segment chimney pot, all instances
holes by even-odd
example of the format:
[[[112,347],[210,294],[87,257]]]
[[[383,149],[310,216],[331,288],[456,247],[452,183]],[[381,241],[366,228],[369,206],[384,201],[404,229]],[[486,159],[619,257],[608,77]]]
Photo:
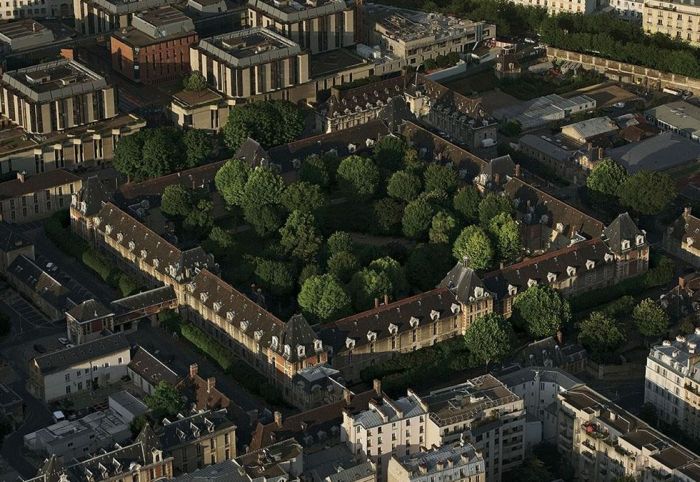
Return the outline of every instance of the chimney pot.
[[[374,307],[377,308],[379,307],[379,298],[375,298],[374,303]]]
[[[384,296],[384,304],[387,305],[389,304],[389,295],[385,293]]]
[[[280,428],[282,427],[283,419],[281,412],[277,411],[275,411],[274,414],[274,421],[277,427]]]
[[[687,207],[685,207],[684,210],[683,216],[686,218],[690,216],[692,212],[692,208],[689,206]]]
[[[678,280],[678,285],[680,289],[685,289],[686,282],[684,276],[680,276]]]
[[[345,403],[349,405],[351,403],[352,399],[352,393],[348,388],[344,388],[343,391],[343,396]]]
[[[25,183],[26,173],[25,171],[20,171],[22,172],[17,172],[17,178],[21,183]]]
[[[198,372],[198,364],[196,363],[194,363],[189,366],[189,375],[191,379],[195,378],[197,376]]]
[[[519,163],[515,165],[515,169],[514,174],[517,178],[521,177],[521,167]]]
[[[209,377],[207,380],[207,392],[208,394],[212,392],[210,391],[213,391],[215,387],[216,381],[215,377]]]
[[[381,396],[382,392],[381,380],[379,379],[374,379],[373,382],[373,388],[375,392],[378,396]]]

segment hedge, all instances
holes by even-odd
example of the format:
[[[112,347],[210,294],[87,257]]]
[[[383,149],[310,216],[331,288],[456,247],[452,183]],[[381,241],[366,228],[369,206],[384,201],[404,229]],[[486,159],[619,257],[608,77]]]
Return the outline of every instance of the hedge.
[[[220,344],[198,327],[190,323],[181,325],[180,330],[181,335],[199,349],[215,361],[222,369],[227,370],[233,366],[235,360],[233,355]]]

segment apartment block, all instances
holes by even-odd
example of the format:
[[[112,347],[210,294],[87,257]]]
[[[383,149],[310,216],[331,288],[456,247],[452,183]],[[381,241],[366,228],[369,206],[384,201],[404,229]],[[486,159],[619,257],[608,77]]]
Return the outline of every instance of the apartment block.
[[[142,0],[134,1],[112,0],[73,0],[73,6],[76,30],[85,35],[105,33],[126,28],[132,25],[132,20],[136,14],[162,6],[176,4],[179,0]]]
[[[524,440],[525,412],[522,400],[491,375],[485,375],[461,384],[434,391],[424,396],[419,396],[409,390],[407,396],[394,401],[385,396],[379,402],[370,402],[369,410],[352,415],[345,412],[341,433],[341,437],[355,453],[367,455],[377,466],[378,480],[387,481],[389,462],[393,455],[400,459],[432,448],[465,441],[473,445],[483,458],[485,476],[487,480],[500,481],[503,474],[521,464],[524,457]]]
[[[554,15],[562,13],[573,13],[588,14],[592,13],[598,8],[598,4],[597,0],[510,0],[514,3],[530,7],[537,7],[546,9],[549,15]]]
[[[617,15],[625,19],[640,21],[642,20],[643,11],[645,2],[642,0],[610,0],[609,5],[613,8]]]
[[[670,480],[687,482],[700,480],[700,465],[698,456],[673,441],[586,386],[579,386],[558,394],[558,452],[569,459],[579,479],[594,482],[608,482],[627,477],[647,481],[661,481]]]
[[[298,44],[267,28],[256,27],[202,39],[197,46],[190,49],[190,62],[192,70],[200,71],[212,86],[219,92],[230,98],[243,98],[275,92],[309,81],[309,55]]]
[[[486,482],[484,459],[469,443],[458,442],[428,451],[402,457],[393,456],[389,462],[388,469],[388,482]]]
[[[676,424],[691,437],[700,437],[700,351],[698,347],[700,340],[700,329],[696,329],[695,333],[685,336],[678,336],[674,341],[666,340],[660,345],[652,347],[647,358],[645,377],[645,391],[644,402],[655,406],[658,418],[668,424]]]
[[[0,80],[0,114],[29,133],[47,134],[111,118],[117,115],[116,99],[113,87],[109,86],[104,78],[85,66],[73,60],[62,59],[11,71],[5,72]]]
[[[122,335],[110,335],[88,343],[70,348],[63,349],[35,357],[29,363],[29,373],[28,390],[36,397],[47,402],[69,397],[73,394],[90,390],[117,382],[127,374],[127,366],[130,360],[130,345],[127,339]]]
[[[309,51],[314,54],[349,46],[355,44],[356,26],[356,11],[352,3],[344,0],[308,0],[304,2],[293,0],[253,0],[248,3],[247,23],[251,27],[263,27],[276,32],[298,44],[301,48]]]
[[[700,44],[700,7],[692,0],[646,0],[644,4],[642,12],[644,31],[649,34],[659,33],[688,42],[694,45]]]
[[[0,3],[0,19],[6,20],[28,18],[59,17],[69,17],[73,15],[71,0],[14,0],[11,2],[7,1]]]
[[[114,32],[110,39],[110,47],[113,69],[132,81],[147,84],[176,79],[189,72],[189,50],[198,40],[193,21],[179,10],[168,6],[133,15],[132,26]]]
[[[40,23],[34,20],[27,19],[0,24],[0,53],[16,52],[34,48],[51,44],[54,40],[54,33]]]
[[[82,186],[82,179],[76,175],[63,169],[58,169],[41,174],[29,175],[18,173],[15,179],[0,183],[0,220],[15,224],[26,223],[46,218],[55,212],[69,207],[72,195],[78,192]]]

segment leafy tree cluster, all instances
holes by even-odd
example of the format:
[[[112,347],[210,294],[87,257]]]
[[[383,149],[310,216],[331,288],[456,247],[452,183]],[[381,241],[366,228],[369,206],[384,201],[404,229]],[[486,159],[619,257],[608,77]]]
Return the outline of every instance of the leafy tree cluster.
[[[456,52],[451,52],[445,55],[439,55],[434,59],[431,58],[424,61],[423,65],[426,70],[441,69],[451,67],[455,65],[459,62],[460,58],[459,54]]]
[[[183,88],[188,91],[199,91],[204,90],[207,86],[207,81],[202,74],[198,71],[193,71],[183,79]]]
[[[213,147],[213,138],[207,133],[200,130],[190,130],[183,132],[171,127],[159,127],[150,129],[145,129],[121,139],[115,149],[113,163],[114,167],[132,181],[139,181],[150,178],[162,176],[172,172],[197,166],[205,161],[211,154]]]
[[[172,417],[176,415],[183,409],[185,400],[178,390],[170,384],[164,381],[160,381],[156,386],[153,394],[146,396],[144,400],[149,409],[152,410],[154,417],[159,420],[165,417]]]
[[[622,205],[642,215],[656,215],[666,208],[675,198],[677,194],[675,185],[671,177],[666,173],[647,171],[640,171],[629,177],[624,168],[610,159],[605,159],[594,167],[586,181],[588,190],[593,193],[594,200],[602,204],[615,199]]]
[[[272,100],[268,101],[259,101],[236,106],[231,109],[227,122],[223,129],[223,135],[226,145],[233,150],[237,149],[245,139],[249,137],[255,140],[265,148],[271,147],[290,142],[299,136],[304,128],[304,117],[302,111],[291,102],[279,100]]]
[[[610,359],[612,354],[626,342],[626,334],[622,325],[616,318],[601,311],[594,311],[585,319],[579,325],[579,331],[578,340],[588,351],[592,358],[597,361],[605,361]]]
[[[213,204],[208,195],[208,192],[203,193],[187,188],[180,184],[175,184],[166,187],[163,192],[161,200],[161,209],[164,214],[175,218],[181,221],[186,230],[209,232],[213,225]]]
[[[552,336],[560,329],[568,325],[571,320],[571,309],[568,301],[563,298],[560,293],[545,285],[534,285],[515,297],[513,305],[513,314],[514,322],[523,326],[529,335],[534,338],[542,338]]]

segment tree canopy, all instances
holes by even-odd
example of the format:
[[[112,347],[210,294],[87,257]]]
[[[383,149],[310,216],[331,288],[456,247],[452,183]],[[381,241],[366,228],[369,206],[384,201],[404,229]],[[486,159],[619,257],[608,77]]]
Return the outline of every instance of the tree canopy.
[[[429,232],[429,239],[431,243],[444,243],[449,244],[453,242],[459,232],[457,220],[448,212],[444,210],[440,210],[433,218]]]
[[[341,188],[350,196],[360,199],[367,199],[372,197],[375,193],[379,184],[380,174],[377,167],[371,159],[355,155],[351,155],[342,160],[338,168],[337,173],[338,179],[341,184]]]
[[[236,150],[246,138],[250,137],[266,148],[290,142],[299,136],[304,128],[304,118],[301,110],[291,102],[280,100],[269,100],[267,101],[258,101],[234,106],[231,110],[226,124],[223,129],[224,140],[230,149]]]
[[[257,284],[274,295],[281,296],[291,293],[295,285],[295,281],[288,263],[271,259],[261,258],[256,258],[255,261],[254,277]]]
[[[418,239],[424,238],[431,225],[434,214],[434,209],[432,205],[422,197],[419,198],[409,203],[405,208],[402,220],[402,233],[409,238]]]
[[[586,180],[586,185],[588,189],[604,194],[612,196],[617,196],[622,185],[628,177],[625,169],[620,165],[611,159],[604,159],[593,168]]]
[[[411,250],[405,265],[406,273],[407,278],[411,285],[423,291],[432,289],[438,284],[453,265],[453,260],[450,254],[450,246],[445,244],[420,244]]]
[[[554,289],[545,285],[535,285],[516,296],[513,305],[513,314],[518,322],[523,324],[530,336],[537,339],[551,336],[555,334],[559,328],[563,327],[571,321],[571,311],[569,303]]]
[[[207,82],[203,75],[198,71],[193,71],[183,79],[183,88],[188,91],[201,91],[207,87]]]
[[[146,404],[153,412],[154,416],[158,419],[165,417],[172,417],[181,411],[184,406],[184,399],[177,389],[170,384],[164,381],[160,381],[156,386],[154,391],[151,395],[147,395],[144,400]]]
[[[327,240],[327,250],[329,255],[336,254],[340,252],[348,252],[353,253],[355,248],[353,240],[349,233],[342,231],[336,231],[329,236]]]
[[[345,283],[349,282],[353,274],[359,270],[360,264],[356,256],[350,252],[346,251],[341,251],[332,255],[327,262],[329,272],[336,276],[336,278]]]
[[[487,365],[493,362],[497,362],[502,360],[511,352],[512,346],[512,329],[506,320],[501,316],[495,313],[489,313],[478,318],[471,323],[464,336],[466,344],[474,361]]]
[[[297,258],[304,261],[309,261],[315,257],[319,251],[323,240],[322,235],[316,227],[313,215],[299,211],[293,211],[280,231],[281,237],[281,245],[288,253]]]
[[[650,298],[646,298],[639,303],[634,309],[632,315],[638,329],[641,334],[646,337],[657,337],[662,335],[667,331],[669,323],[669,317],[662,307],[656,302]]]
[[[298,302],[304,313],[310,319],[325,322],[338,319],[349,314],[351,310],[351,299],[338,279],[332,274],[310,276],[305,280],[298,296]]]
[[[424,173],[425,191],[443,191],[447,193],[451,193],[456,190],[458,182],[457,173],[450,167],[444,165],[434,164],[429,164]]]
[[[215,185],[218,191],[226,202],[230,205],[242,206],[243,204],[245,187],[251,172],[250,166],[244,161],[237,159],[231,159],[224,164],[217,172],[215,176]]]
[[[625,340],[625,335],[614,318],[601,312],[593,312],[579,324],[579,341],[586,349],[595,354],[606,354],[612,352],[624,344]]]
[[[456,212],[460,214],[465,221],[469,223],[473,223],[479,220],[479,206],[481,201],[481,197],[478,191],[472,186],[465,186],[458,190],[453,197],[453,207]]]
[[[507,213],[501,212],[491,220],[488,227],[488,231],[494,240],[497,256],[501,261],[512,262],[519,258],[523,250],[523,246],[519,227],[516,221]]]
[[[212,136],[208,133],[202,130],[190,129],[183,134],[182,140],[185,150],[185,165],[187,168],[191,168],[201,164],[208,159],[212,152],[213,145]]]
[[[480,201],[478,210],[479,214],[479,219],[482,226],[487,227],[490,225],[491,220],[499,214],[504,213],[511,215],[514,214],[512,202],[505,196],[494,193],[489,193]]]
[[[320,186],[304,181],[298,181],[286,187],[282,195],[281,202],[286,209],[291,212],[295,210],[305,212],[312,213],[323,207],[327,204],[327,200],[326,196],[321,190]]]
[[[421,191],[422,185],[420,178],[408,171],[396,171],[389,179],[387,186],[387,194],[393,198],[407,202],[412,201],[417,198]]]
[[[406,147],[405,141],[401,137],[390,135],[381,138],[373,147],[373,157],[377,165],[383,169],[392,172],[400,169],[402,164]]]
[[[373,203],[374,219],[377,233],[390,235],[397,234],[401,231],[402,221],[404,213],[404,208],[403,203],[391,198],[384,198],[378,200]]]
[[[664,173],[648,171],[640,171],[630,177],[621,185],[619,193],[620,200],[623,205],[628,207],[640,214],[647,215],[654,215],[659,213],[674,200],[677,194],[676,188],[672,179],[668,174]]]
[[[388,275],[382,271],[378,271],[368,268],[364,268],[353,275],[349,285],[349,289],[352,296],[354,306],[357,311],[364,311],[374,306],[374,299],[383,299],[383,296],[392,293],[393,287],[390,279]]]
[[[492,265],[494,257],[494,249],[490,239],[482,228],[475,225],[467,227],[460,233],[455,242],[453,248],[453,256],[460,261],[466,258],[469,266],[476,270],[483,270],[488,268]]]

